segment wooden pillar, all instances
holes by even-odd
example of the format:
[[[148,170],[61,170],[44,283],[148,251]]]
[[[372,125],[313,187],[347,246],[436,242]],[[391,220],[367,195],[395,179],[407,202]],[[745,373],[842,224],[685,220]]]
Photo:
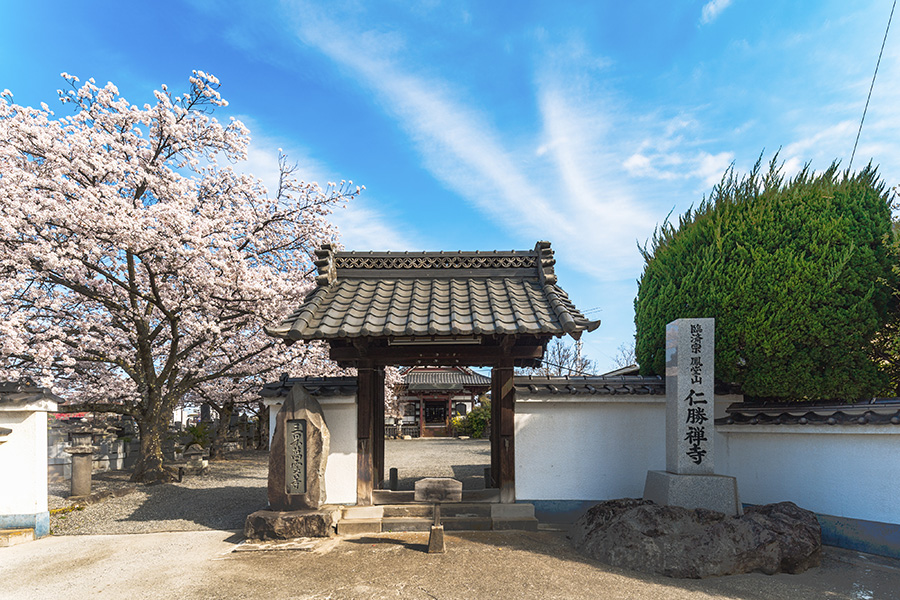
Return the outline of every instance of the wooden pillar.
[[[497,474],[496,485],[500,490],[500,503],[516,503],[515,488],[515,404],[514,373],[512,359],[503,359],[493,370],[492,375],[495,385],[496,400],[492,402],[492,411],[497,417],[497,432],[496,436],[497,458]],[[496,410],[493,410],[494,402],[496,402]],[[494,459],[492,451],[492,467]]]
[[[424,437],[424,399],[421,395],[419,398],[418,396],[419,410],[419,438]]]
[[[490,431],[491,453],[491,483],[493,488],[499,487],[499,461],[500,457],[499,440],[499,399],[501,395],[499,380],[499,372],[496,366],[491,370],[491,398]]]
[[[384,480],[384,449],[385,427],[384,423],[385,417],[385,398],[384,394],[385,374],[384,367],[380,367],[374,370],[374,386],[373,435],[374,481],[376,488],[380,488]]]
[[[374,463],[374,415],[376,396],[376,385],[378,378],[371,360],[360,361],[357,367],[358,374],[357,411],[358,440],[357,449],[357,504],[363,506],[371,506],[373,502],[373,496],[375,472]]]

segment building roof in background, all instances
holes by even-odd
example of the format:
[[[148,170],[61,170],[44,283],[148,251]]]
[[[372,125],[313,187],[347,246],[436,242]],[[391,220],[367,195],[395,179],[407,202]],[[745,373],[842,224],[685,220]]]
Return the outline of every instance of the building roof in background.
[[[577,376],[551,377],[517,376],[514,380],[516,391],[519,396],[531,394],[588,395],[665,395],[665,379],[659,376]]]
[[[313,396],[333,396],[356,395],[358,385],[356,377],[289,377],[285,374],[277,381],[264,384],[260,393],[262,397],[267,398],[287,396],[290,392],[294,385],[301,385]]]
[[[316,251],[318,272],[317,285],[298,309],[280,324],[266,329],[268,334],[291,341],[298,340],[356,338],[451,338],[457,341],[495,335],[580,336],[583,332],[597,329],[599,321],[590,321],[576,308],[558,285],[553,268],[555,261],[549,242],[538,242],[533,250],[500,252],[337,252],[329,244]]]
[[[405,371],[402,375],[403,381],[408,391],[442,390],[451,391],[469,388],[479,388],[488,389],[491,385],[491,379],[465,367],[414,367]]]

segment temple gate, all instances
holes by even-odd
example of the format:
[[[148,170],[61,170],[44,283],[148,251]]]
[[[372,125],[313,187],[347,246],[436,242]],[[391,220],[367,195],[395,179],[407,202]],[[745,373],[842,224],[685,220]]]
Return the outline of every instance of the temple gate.
[[[482,366],[492,368],[491,385],[491,475],[501,503],[515,503],[514,367],[539,366],[549,339],[566,335],[577,337],[600,326],[579,312],[559,285],[553,268],[555,261],[549,242],[538,242],[533,250],[499,252],[337,252],[330,244],[316,250],[317,286],[293,314],[266,332],[290,343],[299,340],[327,340],[331,358],[344,367],[356,367],[358,374],[357,417],[357,505],[373,505],[376,487],[384,480],[384,370],[386,366],[444,365]]]

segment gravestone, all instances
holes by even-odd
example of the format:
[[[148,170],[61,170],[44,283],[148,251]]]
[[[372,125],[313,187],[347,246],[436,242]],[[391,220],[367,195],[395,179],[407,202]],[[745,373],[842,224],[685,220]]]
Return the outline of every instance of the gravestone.
[[[648,471],[643,498],[662,505],[709,509],[731,515],[742,514],[735,478],[714,474],[714,349],[715,321],[711,318],[679,319],[668,324],[666,331],[666,471]]]
[[[268,486],[269,509],[273,511],[316,510],[325,502],[325,473],[330,441],[330,436],[319,402],[303,387],[295,384],[278,414],[270,454]]]

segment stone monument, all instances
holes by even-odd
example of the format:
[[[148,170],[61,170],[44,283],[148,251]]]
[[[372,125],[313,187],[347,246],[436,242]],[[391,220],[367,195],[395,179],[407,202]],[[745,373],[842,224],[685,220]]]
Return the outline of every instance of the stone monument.
[[[742,513],[735,478],[714,474],[714,345],[715,323],[713,318],[679,319],[668,324],[666,331],[666,471],[648,471],[643,498],[657,504],[714,510],[733,516]]]
[[[325,472],[330,442],[330,436],[321,407],[316,399],[301,385],[294,385],[276,418],[276,426],[270,449],[268,488],[269,509],[250,514],[245,523],[245,535],[252,539],[287,539],[301,537],[322,537],[330,535],[335,521],[334,511],[320,510],[325,502]]]
[[[330,438],[321,407],[316,399],[301,385],[294,385],[278,415],[270,453],[268,487],[269,509],[282,511],[320,508],[325,499],[325,472],[330,442]]]

